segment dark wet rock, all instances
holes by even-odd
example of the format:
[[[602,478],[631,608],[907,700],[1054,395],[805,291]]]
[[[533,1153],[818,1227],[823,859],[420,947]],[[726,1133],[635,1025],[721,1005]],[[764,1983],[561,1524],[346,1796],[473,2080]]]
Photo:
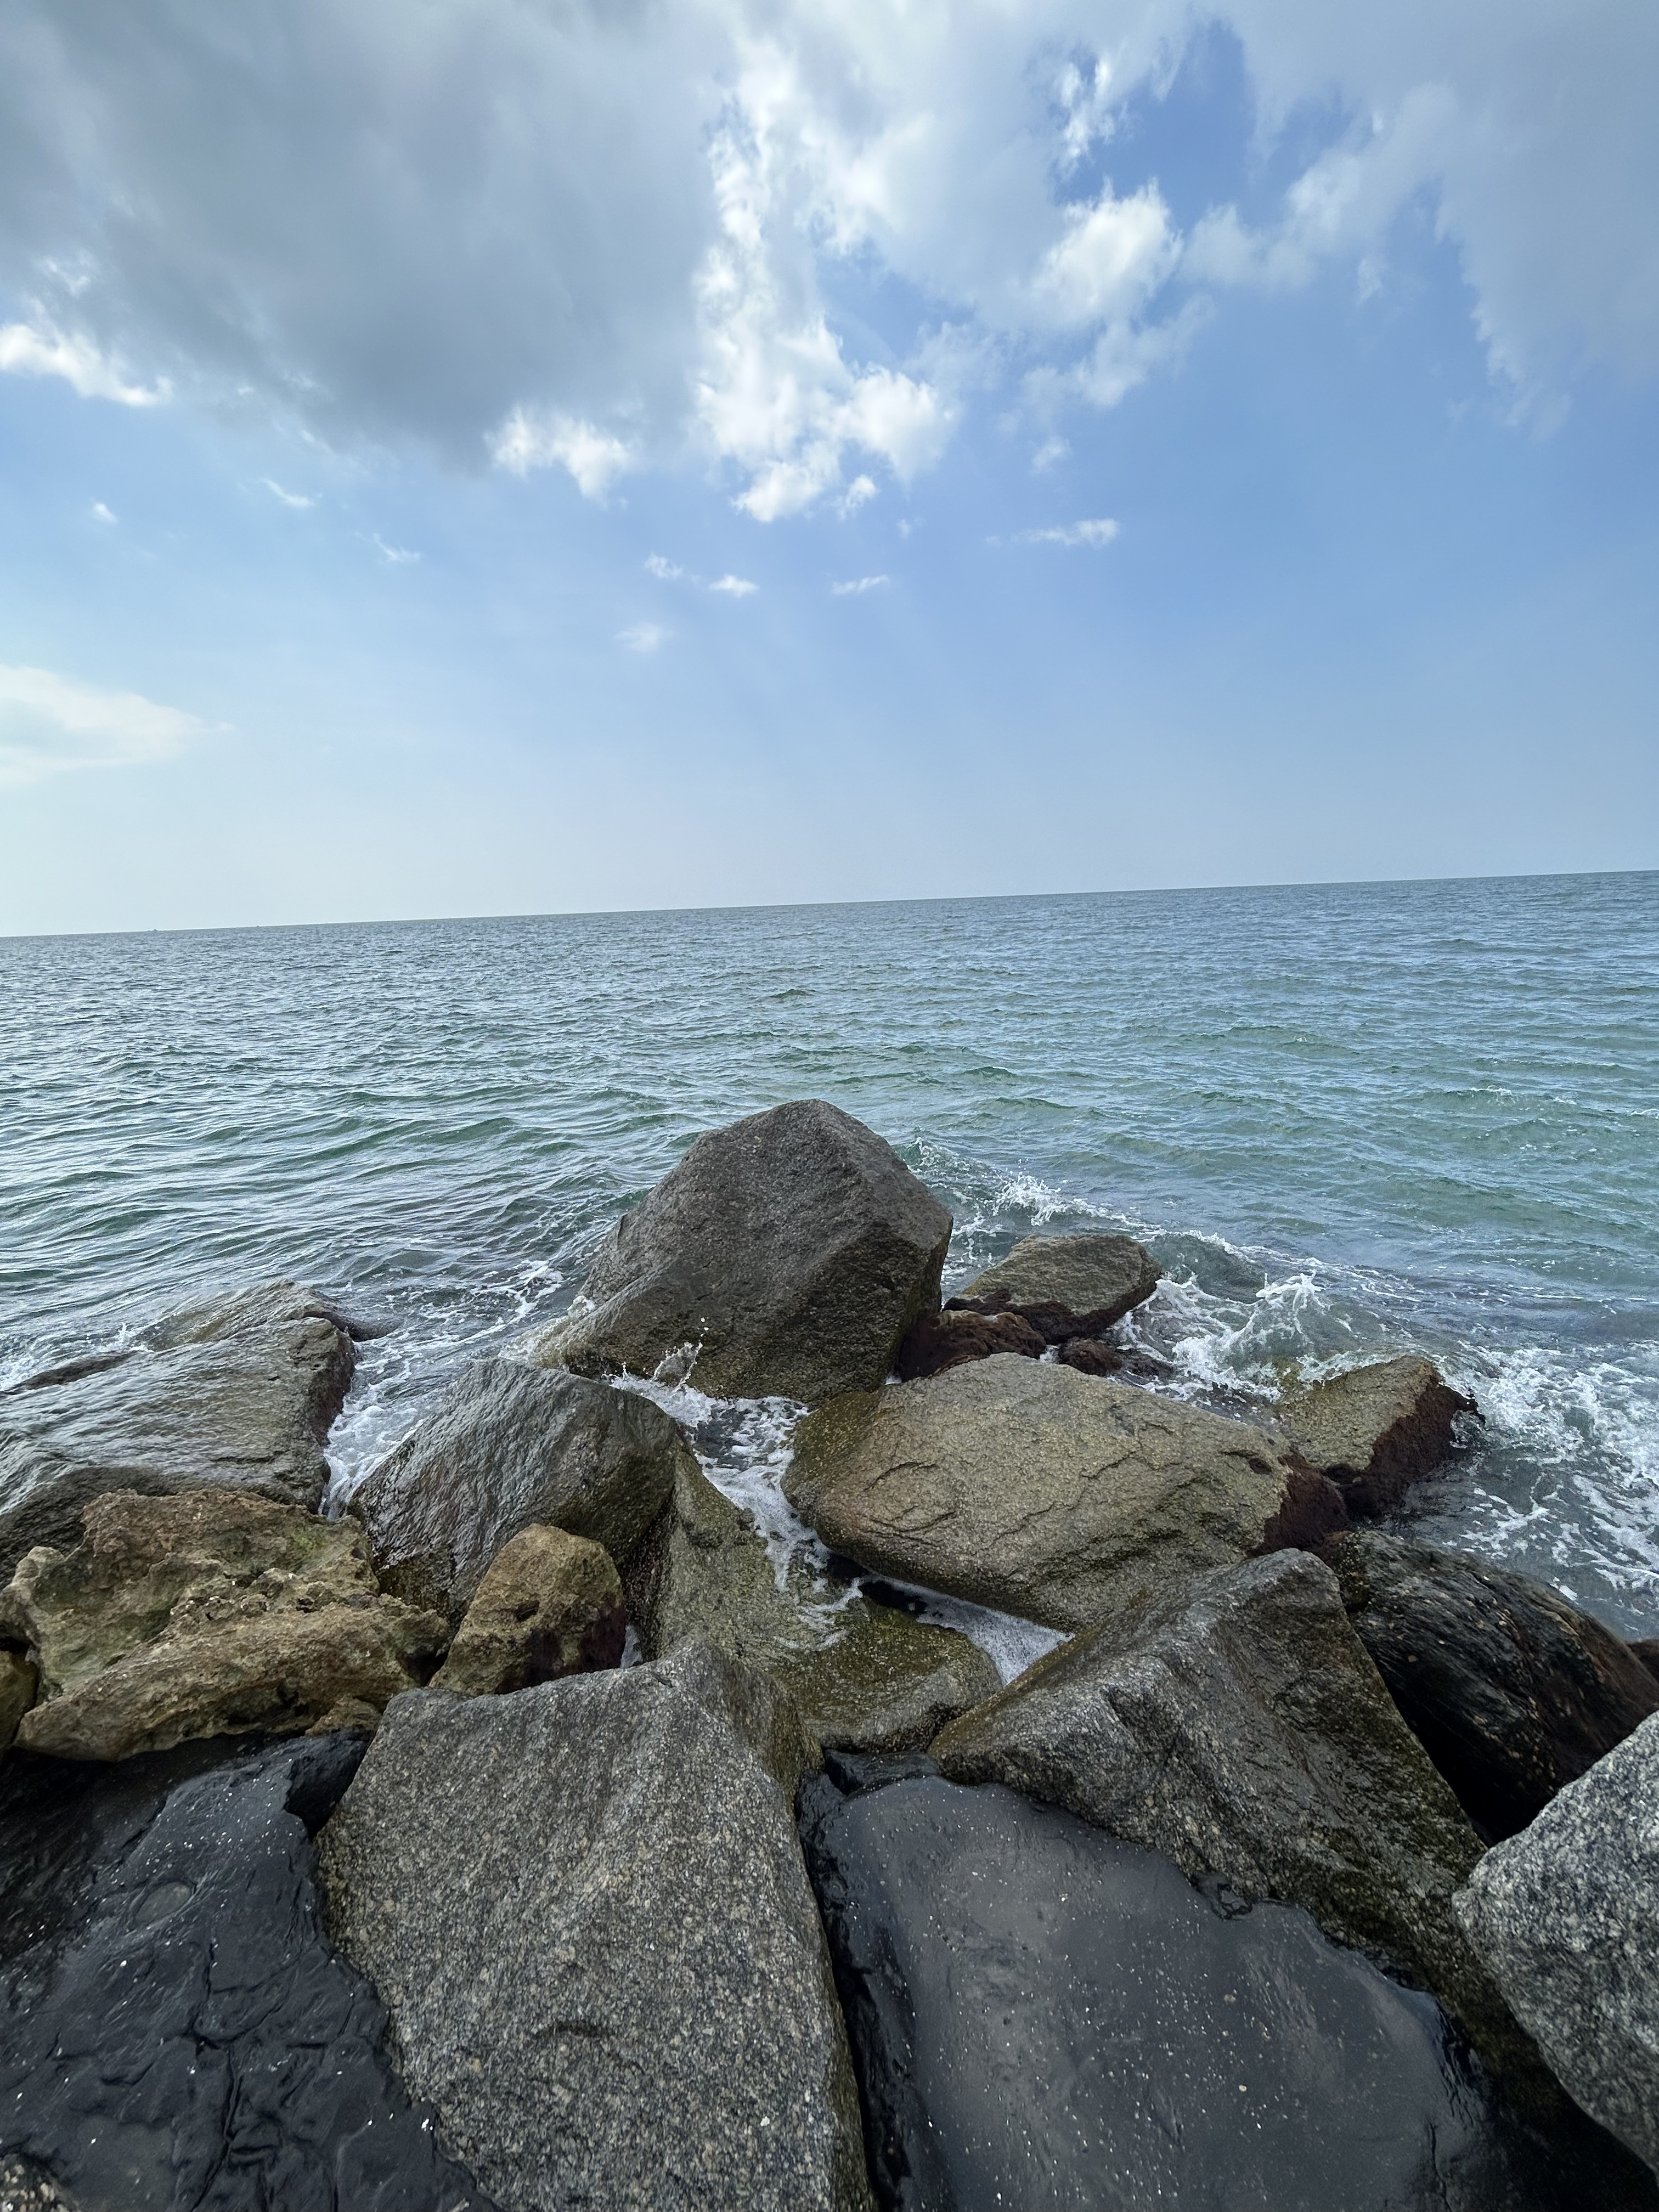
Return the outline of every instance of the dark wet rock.
[[[1659,1638],[1644,1638],[1632,1641],[1629,1647],[1638,1659],[1656,1678],[1659,1680]]]
[[[623,1656],[627,1625],[621,1581],[612,1560],[601,1546],[554,1528],[535,1525],[506,1544],[488,1569],[431,1686],[464,1695],[504,1694],[572,1674],[616,1667]]]
[[[1489,1850],[1455,1901],[1460,1921],[1512,2006],[1577,2103],[1654,2167],[1659,2170],[1659,1716],[1561,1790],[1526,1830]]]
[[[1553,1590],[1525,1577],[1369,1528],[1346,1536],[1332,1553],[1350,1617],[1404,1717],[1489,1841],[1524,1828],[1565,1784],[1577,1778],[1659,1709],[1659,1685],[1630,1647]]]
[[[1124,1375],[1137,1380],[1151,1382],[1166,1378],[1175,1372],[1170,1364],[1138,1347],[1122,1346],[1087,1335],[1079,1335],[1062,1341],[1056,1354],[1059,1362],[1085,1374],[1096,1376]]]
[[[1265,1527],[1261,1549],[1265,1552],[1298,1548],[1328,1559],[1332,1547],[1352,1526],[1344,1498],[1335,1484],[1308,1466],[1293,1451],[1285,1455],[1286,1486],[1279,1510]]]
[[[82,2212],[490,2212],[489,2201],[436,2143],[428,2112],[412,2104],[386,2051],[386,2016],[373,1990],[323,1936],[310,1838],[347,1784],[366,1740],[339,1735],[229,1757],[225,1745],[195,1744],[107,1769],[13,1755],[0,1778],[0,2148],[52,2176]]]
[[[673,1503],[637,1557],[629,1581],[630,1610],[647,1657],[665,1657],[692,1643],[705,1642],[763,1674],[792,1698],[809,1731],[824,1746],[891,1752],[923,1747],[947,1721],[994,1693],[1000,1683],[994,1665],[968,1638],[863,1595],[819,1585],[798,1567],[781,1589],[774,1564],[751,1517],[723,1496],[694,1465],[677,1476]]]
[[[0,1597],[0,1636],[24,1644],[39,1676],[37,1699],[18,1724],[21,1747],[64,1759],[111,1760],[169,1748],[185,1740],[251,1733],[278,1736],[348,1723],[429,1676],[447,1638],[443,1621],[379,1593],[361,1529],[241,1492],[197,1489],[167,1498],[111,1492],[86,1507],[84,1541],[67,1554],[45,1547],[29,1552]]]
[[[676,1168],[611,1232],[583,1285],[584,1309],[544,1334],[532,1355],[545,1363],[593,1372],[653,1374],[667,1357],[696,1347],[696,1384],[714,1396],[783,1395],[809,1403],[881,1383],[912,1321],[936,1305],[951,1218],[884,1141],[845,1113],[819,1100],[794,1101],[698,1138]]]
[[[38,1686],[38,1671],[24,1652],[0,1648],[0,1759],[12,1744],[19,1723],[34,1701]]]
[[[1085,1377],[1055,1364],[998,1356],[923,1381],[836,1401],[802,1422],[784,1488],[793,1504],[834,1548],[870,1570],[1066,1630],[1085,1627],[1148,1595],[1255,1553],[1284,1502],[1290,1471],[1280,1447],[1258,1431],[1123,1383]]]
[[[999,1782],[1064,1808],[1124,1838],[1163,1851],[1190,1875],[1219,1875],[1244,1894],[1305,1907],[1333,1940],[1364,1946],[1432,1990],[1498,2053],[1516,2039],[1492,1986],[1462,1938],[1449,1900],[1481,1853],[1480,1839],[1394,1705],[1347,1620],[1330,1569],[1293,1550],[1208,1573],[1167,1599],[1127,1612],[1050,1654],[987,1704],[945,1729],[931,1747],[945,1774],[957,1782]]]
[[[1432,2000],[1391,1984],[1360,1956],[1330,1946],[1304,1912],[1190,1885],[1167,1859],[1001,1789],[908,1779],[843,1800],[823,1778],[802,1790],[802,1830],[854,2045],[873,2185],[886,2212],[1004,2212],[1046,2205],[1141,2212],[1156,2204],[1252,2212],[1564,2212],[1648,2203],[1648,2191],[1620,2153],[1586,2129],[1545,2147],[1496,2108]]]
[[[1018,1242],[1006,1258],[963,1286],[957,1297],[964,1304],[999,1300],[1020,1310],[1050,1307],[1072,1318],[1072,1334],[1098,1336],[1153,1294],[1162,1273],[1150,1255],[1135,1239],[1116,1233],[1030,1237]]]
[[[350,1324],[333,1304],[307,1288],[284,1280],[164,1319],[130,1349],[72,1362],[0,1393],[0,1574],[9,1577],[24,1553],[37,1545],[70,1550],[79,1541],[82,1510],[92,1498],[113,1489],[157,1495],[232,1486],[315,1510],[329,1475],[323,1443],[349,1387],[355,1360]]]
[[[900,1381],[913,1381],[1000,1352],[1037,1359],[1046,1348],[1046,1340],[1030,1322],[1013,1312],[991,1316],[948,1310],[920,1316],[907,1333],[896,1354],[896,1370]]]
[[[645,1398],[585,1377],[505,1358],[488,1358],[465,1370],[431,1414],[394,1449],[358,1490],[350,1507],[367,1528],[375,1567],[386,1586],[414,1603],[445,1612],[456,1625],[501,1547],[532,1524],[550,1524],[601,1545],[622,1567],[667,1504],[678,1469],[696,1464],[674,1422]]]
[[[1410,1485],[1443,1463],[1453,1449],[1456,1419],[1476,1412],[1474,1401],[1452,1389],[1428,1359],[1413,1354],[1355,1368],[1285,1400],[1279,1419],[1291,1441],[1311,1465],[1336,1481],[1354,1514],[1382,1515],[1395,1507]]]
[[[72,2199],[40,2168],[20,2159],[0,2159],[0,2212],[79,2212]]]
[[[436,2106],[448,2139],[511,2212],[554,2205],[694,2205],[711,2212],[805,2212],[867,2203],[855,2092],[820,1928],[768,1733],[786,1722],[761,1683],[702,1647],[660,1663],[571,1678],[503,1698],[465,1701],[420,1692],[396,1702],[321,1844],[332,1930],[389,2004],[409,2084]]]

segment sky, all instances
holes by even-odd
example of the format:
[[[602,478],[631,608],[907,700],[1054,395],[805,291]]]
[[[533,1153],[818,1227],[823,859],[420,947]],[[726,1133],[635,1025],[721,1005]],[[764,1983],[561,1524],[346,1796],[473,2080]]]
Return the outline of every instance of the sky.
[[[1659,866],[1659,9],[1644,0],[0,0],[0,933]]]

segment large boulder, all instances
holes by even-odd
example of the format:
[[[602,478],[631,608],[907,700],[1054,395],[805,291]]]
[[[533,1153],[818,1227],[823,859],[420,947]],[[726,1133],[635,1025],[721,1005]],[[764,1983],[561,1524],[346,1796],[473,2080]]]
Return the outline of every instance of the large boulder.
[[[388,2003],[408,2084],[435,2106],[447,2141],[510,2212],[582,2204],[696,2206],[714,2212],[850,2212],[868,2203],[854,2087],[817,1914],[803,1869],[765,1692],[705,1648],[665,1662],[570,1678],[501,1698],[460,1700],[428,1692],[398,1700],[321,1843],[332,1934]]]
[[[1563,2084],[1584,2111],[1659,2171],[1659,1717],[1655,1716],[1578,1779],[1566,1785],[1524,1832],[1497,1845],[1480,1860],[1455,1905],[1471,1942]]]
[[[1519,1575],[1372,1528],[1344,1536],[1331,1553],[1350,1618],[1408,1723],[1489,1841],[1526,1826],[1563,1785],[1581,1775],[1659,1709],[1659,1683],[1628,1645],[1547,1586]]]
[[[0,2165],[9,2152],[64,2186],[35,2202],[117,2212],[493,2212],[489,2199],[440,2147],[429,2111],[412,2105],[386,2047],[387,2017],[374,1990],[323,1935],[311,1837],[338,1798],[362,1753],[363,1736],[340,1735],[227,1757],[227,1746],[193,1744],[110,1769],[14,1756],[0,1773]]]
[[[586,1372],[654,1373],[668,1355],[696,1348],[695,1382],[713,1396],[783,1395],[809,1403],[881,1383],[913,1319],[936,1304],[951,1218],[882,1139],[831,1104],[806,1099],[790,1103],[698,1138],[675,1169],[618,1223],[598,1254],[572,1316],[544,1334],[532,1356]]]
[[[1449,1387],[1431,1361],[1409,1354],[1352,1369],[1289,1397],[1280,1409],[1280,1425],[1309,1463],[1336,1482],[1352,1513],[1377,1516],[1392,1510],[1412,1483],[1443,1463],[1453,1449],[1456,1418],[1476,1412],[1474,1401]]]
[[[331,1302],[303,1285],[280,1280],[165,1319],[130,1347],[66,1364],[0,1392],[0,1574],[9,1577],[25,1552],[42,1544],[66,1550],[77,1541],[84,1505],[105,1491],[125,1490],[157,1495],[232,1486],[315,1510],[330,1474],[323,1443],[349,1387],[355,1363],[352,1325]]]
[[[1041,1661],[990,1702],[944,1729],[933,1748],[945,1774],[960,1782],[999,1782],[1068,1809],[1124,1838],[1163,1851],[1190,1875],[1217,1875],[1247,1895],[1305,1907],[1332,1939],[1367,1947],[1432,1990],[1474,2031],[1502,2045],[1510,2025],[1452,1917],[1451,1899],[1482,1850],[1455,1798],[1400,1717],[1346,1618],[1332,1571],[1307,1553],[1288,1551],[1209,1573],[1163,1599],[1117,1615]]]
[[[791,1502],[831,1546],[871,1570],[1056,1627],[1077,1630],[1218,1565],[1236,1562],[1262,1548],[1300,1487],[1296,1469],[1277,1444],[1258,1430],[1112,1380],[1094,1380],[1054,1364],[1000,1354],[924,1380],[834,1401],[801,1423],[784,1487]]]
[[[488,1569],[431,1686],[464,1695],[502,1694],[576,1673],[619,1665],[625,1644],[627,1623],[621,1581],[613,1562],[602,1547],[555,1528],[535,1525],[523,1531],[503,1547]]]
[[[1394,1985],[1361,1957],[1330,1946],[1303,1912],[1190,1885],[1168,1860],[1006,1790],[913,1778],[842,1799],[823,1778],[802,1790],[803,1838],[820,1899],[858,2069],[872,2179],[884,2208],[983,2212],[1062,2206],[1116,2212],[1203,2206],[1209,2212],[1531,2212],[1633,2208],[1648,2201],[1638,2179],[1606,2139],[1539,2146],[1477,2085],[1432,2002]]]
[[[963,1285],[953,1303],[993,1309],[1054,1308],[1071,1318],[1054,1338],[1098,1336],[1154,1294],[1161,1272],[1150,1254],[1136,1240],[1118,1233],[1033,1236],[1018,1241],[1005,1259]]]
[[[965,1637],[857,1594],[817,1588],[799,1567],[781,1583],[768,1550],[750,1516],[726,1498],[695,1466],[678,1475],[672,1504],[638,1556],[629,1583],[630,1608],[647,1657],[665,1657],[692,1643],[705,1642],[762,1674],[790,1697],[811,1734],[825,1747],[890,1753],[921,1748],[949,1720],[994,1693],[1000,1683],[994,1664]]]
[[[696,1464],[674,1423],[648,1400],[597,1381],[509,1358],[487,1358],[465,1369],[433,1412],[377,1468],[352,1498],[351,1510],[366,1525],[376,1568],[386,1586],[414,1602],[445,1612],[457,1623],[502,1546],[532,1524],[550,1524],[601,1545],[620,1567],[657,1520],[670,1498],[677,1470]]]
[[[18,1723],[21,1747],[64,1759],[107,1760],[168,1748],[187,1740],[251,1733],[283,1735],[372,1719],[387,1699],[429,1676],[447,1639],[444,1622],[379,1593],[361,1529],[238,1491],[192,1490],[170,1498],[106,1492],[86,1507],[84,1541],[67,1555],[46,1547],[28,1553],[0,1600],[0,1637],[25,1646],[39,1676],[38,1698]]]

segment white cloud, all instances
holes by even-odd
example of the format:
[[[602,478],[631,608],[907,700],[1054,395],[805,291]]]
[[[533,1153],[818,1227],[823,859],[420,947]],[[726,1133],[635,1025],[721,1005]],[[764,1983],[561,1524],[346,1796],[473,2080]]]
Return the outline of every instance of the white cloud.
[[[878,488],[873,479],[866,473],[861,473],[854,478],[837,503],[837,511],[842,519],[848,519],[878,495]]]
[[[849,596],[860,595],[888,586],[891,580],[887,574],[873,574],[854,580],[832,582],[830,587],[832,596]]]
[[[682,580],[686,573],[683,567],[662,556],[653,553],[647,556],[644,565],[648,574],[661,580],[670,581]]]
[[[91,511],[94,518],[106,525],[112,526],[117,525],[118,518],[112,509],[102,501],[93,501]]]
[[[316,503],[313,496],[289,491],[268,476],[261,480],[266,489],[284,506],[294,510],[307,510],[313,508]]]
[[[1030,465],[1034,473],[1041,474],[1047,473],[1069,457],[1072,450],[1070,444],[1065,438],[1056,435],[1048,438],[1040,444],[1033,453]]]
[[[629,651],[638,655],[654,655],[668,640],[672,633],[663,625],[645,622],[624,629],[617,634],[617,641]]]
[[[0,785],[21,786],[76,769],[136,767],[167,762],[178,757],[192,740],[210,733],[210,726],[196,717],[134,694],[104,690],[31,666],[0,665]]]
[[[708,587],[711,592],[740,599],[754,594],[760,587],[754,581],[728,573],[709,583]]]
[[[15,322],[0,326],[0,371],[21,374],[58,377],[66,380],[81,397],[101,398],[134,408],[148,407],[165,401],[170,393],[166,379],[149,386],[127,382],[109,356],[85,335],[67,334],[49,325],[40,330],[27,323]]]
[[[390,565],[398,566],[418,562],[421,556],[417,551],[387,543],[377,533],[373,533],[370,540],[382,559]]]
[[[520,406],[514,410],[492,441],[491,452],[496,465],[520,476],[535,468],[557,465],[566,469],[585,498],[601,501],[617,477],[638,464],[634,450],[625,442],[588,421],[562,414],[538,415]]]
[[[1069,548],[1083,547],[1099,548],[1109,544],[1119,535],[1119,526],[1115,520],[1103,518],[1080,520],[1068,525],[1029,529],[1018,534],[1018,542],[1030,544],[1050,544]]]

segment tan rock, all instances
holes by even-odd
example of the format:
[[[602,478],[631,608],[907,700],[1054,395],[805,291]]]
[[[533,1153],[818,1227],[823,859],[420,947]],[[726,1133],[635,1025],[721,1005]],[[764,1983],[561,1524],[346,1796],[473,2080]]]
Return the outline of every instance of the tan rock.
[[[577,1673],[615,1667],[621,1660],[627,1627],[620,1577],[609,1554],[601,1546],[550,1525],[526,1528],[504,1547],[486,1571],[432,1687],[471,1696],[507,1692]]]
[[[1090,1321],[1092,1334],[1103,1330],[1152,1295],[1161,1274],[1156,1261],[1136,1240],[1120,1234],[1091,1233],[1064,1236],[1034,1236],[1018,1241],[1003,1261],[981,1273],[956,1295],[965,1300],[984,1301],[1000,1298],[1016,1307],[1056,1305]]]
[[[1475,1411],[1474,1401],[1449,1388],[1431,1360],[1408,1355],[1350,1370],[1287,1399],[1279,1422],[1294,1445],[1312,1466],[1336,1482],[1351,1510],[1362,1515],[1390,1511],[1411,1483],[1443,1462],[1453,1447],[1455,1418]]]

